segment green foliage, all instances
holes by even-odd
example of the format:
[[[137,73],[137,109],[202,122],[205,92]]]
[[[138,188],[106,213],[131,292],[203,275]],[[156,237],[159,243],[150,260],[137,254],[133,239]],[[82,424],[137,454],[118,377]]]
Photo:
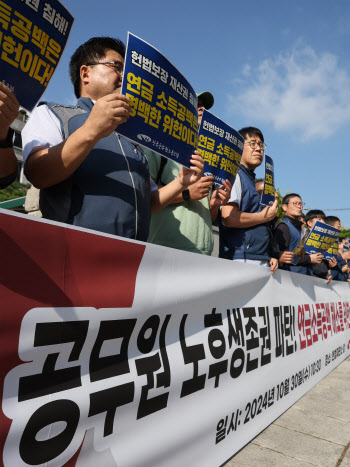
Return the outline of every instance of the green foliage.
[[[14,182],[8,187],[0,191],[0,202],[9,200],[21,197],[26,196],[27,190],[30,188],[30,184],[23,184],[18,182]]]
[[[346,238],[350,237],[350,229],[342,229],[342,230],[339,236],[340,239],[345,238]]]

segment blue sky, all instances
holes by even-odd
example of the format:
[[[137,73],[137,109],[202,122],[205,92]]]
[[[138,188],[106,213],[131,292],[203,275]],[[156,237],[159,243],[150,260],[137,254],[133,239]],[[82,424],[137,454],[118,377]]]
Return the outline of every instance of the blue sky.
[[[63,0],[62,2],[76,18],[66,50],[45,94],[43,99],[67,104],[75,102],[73,90],[68,77],[69,58],[77,47],[92,36],[107,35],[118,37],[126,42],[128,30],[158,48],[179,69],[198,92],[208,90],[214,95],[215,103],[212,112],[237,130],[246,125],[258,126],[262,131],[267,145],[266,153],[274,159],[276,187],[284,194],[289,190],[302,196],[306,208],[325,209],[327,215],[337,215],[345,226],[350,228],[350,220],[348,135],[350,128],[350,55],[347,50],[350,39],[350,2],[346,0],[328,1],[296,0],[292,3],[281,0],[253,0],[249,2],[194,0],[171,2],[157,0],[118,2],[110,0]],[[263,177],[263,167],[256,170],[257,176]],[[327,211],[336,208],[349,210]]]

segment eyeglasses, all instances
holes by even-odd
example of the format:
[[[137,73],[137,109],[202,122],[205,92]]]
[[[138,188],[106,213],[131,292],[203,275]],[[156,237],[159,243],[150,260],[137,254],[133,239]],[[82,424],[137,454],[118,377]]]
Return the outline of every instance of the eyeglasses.
[[[303,203],[301,202],[291,202],[287,203],[297,207],[301,207],[301,208],[303,207]]]
[[[258,147],[264,150],[267,147],[266,144],[260,141],[261,142],[258,142],[254,140],[249,140],[251,141],[246,141],[246,142],[252,149],[256,149],[257,146],[260,146]]]
[[[111,61],[113,62],[94,62],[85,64],[88,66],[99,65],[101,64],[114,68],[115,73],[122,75],[124,66],[122,62],[117,62]]]

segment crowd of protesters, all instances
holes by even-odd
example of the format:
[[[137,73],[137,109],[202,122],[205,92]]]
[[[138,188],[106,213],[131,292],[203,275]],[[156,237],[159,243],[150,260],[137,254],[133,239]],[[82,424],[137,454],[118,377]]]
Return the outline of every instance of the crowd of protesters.
[[[297,261],[293,252],[317,220],[341,229],[340,220],[335,216],[326,217],[322,210],[310,210],[304,216],[301,195],[289,192],[283,199],[282,206],[285,214],[281,222],[277,222],[278,203],[277,196],[272,206],[264,207],[260,204],[263,180],[255,180],[255,169],[263,163],[265,145],[263,134],[257,127],[244,127],[239,132],[244,138],[243,155],[233,187],[227,179],[221,188],[215,189],[213,176],[203,176],[204,161],[197,150],[193,152],[190,170],[131,142],[118,134],[118,126],[128,120],[131,110],[129,98],[120,94],[123,74],[125,47],[121,40],[105,37],[95,37],[80,46],[70,59],[70,76],[78,102],[76,106],[69,107],[45,102],[36,107],[22,133],[24,167],[27,178],[40,192],[40,211],[45,218],[120,236],[202,254],[211,255],[213,248],[212,221],[217,220],[219,227],[220,246],[219,257],[269,267],[272,274],[277,268],[330,280],[350,281],[350,254],[347,243],[341,240],[337,257],[327,262],[321,253],[299,255]],[[17,162],[12,147],[11,124],[18,114],[19,104],[15,96],[4,84],[0,82],[0,188],[9,185],[16,178]],[[210,109],[215,101],[209,92],[198,94],[198,117],[200,121],[204,109]]]

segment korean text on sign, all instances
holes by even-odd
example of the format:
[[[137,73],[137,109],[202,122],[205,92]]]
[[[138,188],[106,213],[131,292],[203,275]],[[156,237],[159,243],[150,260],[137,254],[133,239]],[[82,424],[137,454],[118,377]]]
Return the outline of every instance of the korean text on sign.
[[[273,161],[271,157],[265,154],[265,171],[264,186],[262,195],[261,200],[261,204],[266,206],[270,206],[274,203],[275,199],[275,195],[274,172],[274,166]]]
[[[339,235],[341,231],[322,222],[317,221],[313,227],[305,243],[305,252],[308,254],[312,254],[320,252],[323,253],[327,252],[331,247],[338,239]]]
[[[184,77],[160,52],[142,40],[129,33],[122,89],[122,93],[131,99],[130,104],[132,108],[129,120],[118,127],[118,133],[164,156],[189,167],[191,157],[198,144],[198,123],[197,98],[193,89]]]
[[[214,115],[206,110],[203,111],[201,124],[199,132],[198,149],[205,161],[204,174],[213,176],[216,184],[221,185],[227,179],[233,184],[238,168],[240,162],[243,149],[244,140],[239,133]]]
[[[73,21],[73,18],[58,0],[0,0],[0,79],[14,91],[18,100],[23,107],[29,110],[33,108],[43,93],[53,74],[65,47]]]

